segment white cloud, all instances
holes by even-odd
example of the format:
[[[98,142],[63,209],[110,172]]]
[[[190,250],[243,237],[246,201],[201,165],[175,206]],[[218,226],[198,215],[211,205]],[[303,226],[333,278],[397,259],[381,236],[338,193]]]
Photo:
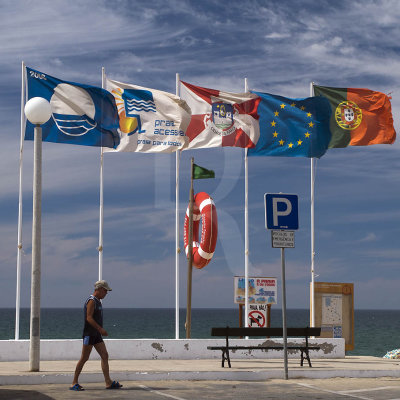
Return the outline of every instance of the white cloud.
[[[378,240],[378,238],[375,233],[371,232],[372,233],[369,233],[364,237],[358,240],[357,242],[361,243],[365,243],[374,242]]]
[[[271,33],[266,35],[265,38],[268,39],[281,39],[290,37],[291,35],[287,33],[283,33],[273,32]]]
[[[371,257],[373,257],[381,260],[385,260],[386,263],[387,261],[388,260],[395,260],[396,265],[400,264],[399,259],[400,261],[400,249],[395,248],[389,249],[391,248],[387,249],[374,249],[366,250],[364,253]]]

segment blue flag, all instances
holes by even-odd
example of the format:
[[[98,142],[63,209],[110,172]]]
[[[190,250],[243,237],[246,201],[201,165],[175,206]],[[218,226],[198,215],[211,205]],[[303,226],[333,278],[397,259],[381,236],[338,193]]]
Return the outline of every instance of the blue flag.
[[[61,80],[27,67],[28,100],[34,97],[41,97],[46,99],[51,103],[52,115],[49,121],[42,125],[42,133],[43,141],[62,143],[115,148],[119,143],[119,135],[117,130],[119,125],[118,112],[114,98],[109,92],[101,88]],[[34,125],[27,120],[25,134],[25,140],[34,140]]]
[[[260,137],[255,146],[248,149],[248,156],[276,156],[299,157],[321,157],[327,150],[331,137],[331,133],[329,127],[331,112],[330,103],[321,97],[313,97],[301,99],[292,99],[270,94],[253,91],[253,93],[261,97],[261,101],[258,107],[258,111],[260,127]]]

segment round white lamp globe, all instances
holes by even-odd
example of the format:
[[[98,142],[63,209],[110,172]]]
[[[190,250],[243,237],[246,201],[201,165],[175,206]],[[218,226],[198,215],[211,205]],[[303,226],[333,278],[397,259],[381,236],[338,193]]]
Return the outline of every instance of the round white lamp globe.
[[[47,122],[50,118],[52,114],[50,103],[46,99],[39,97],[34,97],[25,104],[24,111],[27,118],[32,124],[37,125],[41,125]]]

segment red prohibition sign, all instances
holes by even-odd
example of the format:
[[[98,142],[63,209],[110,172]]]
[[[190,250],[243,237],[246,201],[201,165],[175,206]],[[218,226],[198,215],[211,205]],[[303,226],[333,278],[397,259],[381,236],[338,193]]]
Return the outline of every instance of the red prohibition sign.
[[[265,318],[262,312],[258,311],[253,311],[249,313],[249,317],[250,321],[249,322],[252,327],[253,325],[254,322],[258,327],[264,327],[265,325]]]

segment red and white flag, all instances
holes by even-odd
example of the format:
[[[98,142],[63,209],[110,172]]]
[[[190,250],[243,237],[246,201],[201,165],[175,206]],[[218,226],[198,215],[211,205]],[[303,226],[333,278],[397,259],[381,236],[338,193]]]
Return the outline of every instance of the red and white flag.
[[[251,148],[255,146],[259,138],[259,124],[257,110],[260,100],[257,95],[250,93],[234,93],[226,92],[200,87],[181,81],[181,98],[185,100],[191,109],[192,113],[191,120],[186,132],[190,140],[189,144],[185,149],[203,148],[229,146],[232,147]]]

